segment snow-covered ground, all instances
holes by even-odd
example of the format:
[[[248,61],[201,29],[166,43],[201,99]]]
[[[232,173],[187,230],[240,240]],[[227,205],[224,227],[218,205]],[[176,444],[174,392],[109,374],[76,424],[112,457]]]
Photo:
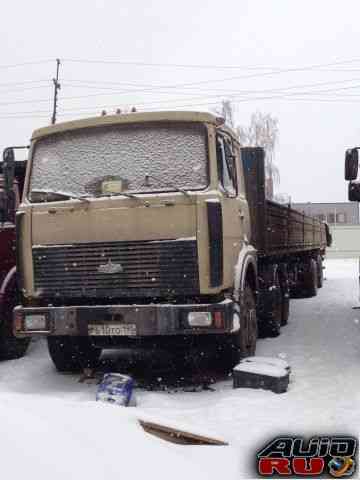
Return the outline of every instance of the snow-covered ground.
[[[32,480],[132,478],[137,479],[223,478],[228,480],[251,477],[255,451],[277,434],[304,434],[345,433],[358,435],[360,423],[360,310],[352,310],[353,306],[358,305],[358,263],[354,260],[329,260],[327,264],[326,281],[317,298],[292,301],[290,322],[277,339],[259,340],[257,354],[285,358],[293,368],[289,391],[281,395],[258,390],[242,389],[233,390],[231,380],[215,383],[215,391],[186,392],[182,391],[169,393],[137,390],[137,408],[126,408],[95,402],[96,385],[78,383],[78,376],[57,374],[48,357],[44,342],[35,342],[24,359],[0,363],[0,430],[1,478],[27,478]],[[137,422],[137,418],[149,418],[193,431],[212,435],[229,442],[229,446],[181,446],[168,443],[143,432]]]

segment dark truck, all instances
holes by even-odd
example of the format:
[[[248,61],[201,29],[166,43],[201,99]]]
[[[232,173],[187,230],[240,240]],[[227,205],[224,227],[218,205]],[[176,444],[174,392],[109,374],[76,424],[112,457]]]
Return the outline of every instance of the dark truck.
[[[13,310],[20,298],[17,288],[16,263],[16,244],[15,213],[19,203],[20,195],[22,194],[26,168],[26,161],[16,161],[13,174],[14,178],[12,187],[8,189],[6,183],[8,176],[8,171],[4,177],[3,167],[3,163],[0,161],[0,359],[7,360],[18,358],[24,355],[27,349],[30,339],[19,339],[14,336],[12,318]]]
[[[322,285],[322,262],[327,242],[325,224],[265,198],[264,151],[258,148],[241,148],[236,135],[224,125],[223,119],[202,112],[155,112],[107,116],[62,123],[35,131],[32,136],[23,197],[17,216],[18,279],[21,287],[21,300],[14,311],[14,329],[19,339],[43,334],[47,337],[50,355],[58,370],[67,371],[95,365],[103,348],[180,345],[185,353],[187,348],[208,343],[223,353],[223,361],[233,365],[242,357],[254,354],[258,334],[276,336],[288,321],[290,296],[314,296]],[[9,171],[13,159],[8,155]]]

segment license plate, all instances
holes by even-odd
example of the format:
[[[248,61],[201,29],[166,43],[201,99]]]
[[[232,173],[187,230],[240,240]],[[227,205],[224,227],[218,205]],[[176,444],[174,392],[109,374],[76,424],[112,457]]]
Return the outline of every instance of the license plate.
[[[132,336],[136,335],[136,324],[103,324],[99,325],[89,324],[88,327],[88,334],[91,336]]]

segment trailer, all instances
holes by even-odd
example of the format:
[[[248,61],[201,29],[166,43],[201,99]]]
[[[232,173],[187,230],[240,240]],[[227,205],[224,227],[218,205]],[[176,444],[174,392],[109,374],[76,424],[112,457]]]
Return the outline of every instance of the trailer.
[[[318,288],[323,287],[323,261],[326,251],[326,247],[331,245],[331,235],[327,224],[291,208],[291,205],[280,204],[266,198],[265,191],[265,151],[261,148],[242,148],[241,151],[249,210],[251,221],[251,242],[257,250],[259,281],[258,309],[260,333],[264,335],[277,336],[280,332],[280,328],[288,322],[289,313],[290,297],[301,298],[316,296]]]

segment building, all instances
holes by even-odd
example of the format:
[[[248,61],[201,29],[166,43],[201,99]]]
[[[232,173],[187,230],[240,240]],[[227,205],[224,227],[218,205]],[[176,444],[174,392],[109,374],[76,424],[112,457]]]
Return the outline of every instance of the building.
[[[327,203],[310,203],[298,203],[292,204],[293,208],[309,215],[317,217],[319,220],[327,222],[329,225],[333,240],[331,248],[328,248],[326,255],[329,258],[360,258],[360,231],[359,208],[359,202]]]
[[[313,203],[309,202],[307,203],[296,203],[292,204],[292,208],[303,212],[307,215],[314,216],[321,221],[325,221],[330,225],[360,225],[359,214],[359,203],[357,202],[322,203]]]

